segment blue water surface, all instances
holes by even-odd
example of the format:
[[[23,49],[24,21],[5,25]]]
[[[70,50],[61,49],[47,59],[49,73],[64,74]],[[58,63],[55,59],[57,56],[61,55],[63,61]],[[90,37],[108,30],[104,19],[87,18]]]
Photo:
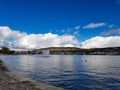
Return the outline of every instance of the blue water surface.
[[[21,74],[29,77],[33,79],[38,81],[43,82],[50,84],[67,89],[72,90],[120,90],[120,56],[115,56],[89,55],[52,55],[49,57],[44,57],[37,55],[20,55],[16,56],[10,55],[1,55],[0,58],[1,58],[7,63],[10,68],[17,72]]]

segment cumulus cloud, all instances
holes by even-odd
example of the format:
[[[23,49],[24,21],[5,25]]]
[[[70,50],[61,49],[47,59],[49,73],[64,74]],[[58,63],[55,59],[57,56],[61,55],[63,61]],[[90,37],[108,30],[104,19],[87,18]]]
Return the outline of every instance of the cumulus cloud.
[[[98,36],[94,37],[93,37],[81,43],[83,49],[84,48],[98,48],[109,47],[113,47],[120,46],[120,36],[111,36],[107,37]]]
[[[46,34],[31,34],[23,37],[16,41],[15,44],[16,45],[19,43],[20,46],[26,46],[30,48],[38,48],[51,47],[68,46],[69,45],[70,46],[74,46],[78,44],[78,43],[77,39],[73,36],[69,35],[64,35],[60,36],[56,34],[48,33]]]
[[[75,46],[85,48],[98,48],[107,47],[120,46],[120,36],[113,36],[105,37],[99,36],[93,37],[82,42],[80,46],[80,43],[75,36],[71,35],[61,35],[49,33],[43,34],[28,34],[24,32],[21,32],[17,30],[13,30],[6,26],[0,26],[0,46],[14,47],[20,47],[35,48],[33,49],[37,48],[52,47],[71,47]],[[76,32],[74,33],[78,33],[80,32]],[[118,30],[120,30],[119,28]]]
[[[109,30],[102,32],[102,35],[107,35],[116,34],[120,35],[120,28],[116,29]]]
[[[15,47],[21,47],[36,48],[51,47],[61,46],[65,47],[66,46],[75,46],[79,44],[78,40],[75,37],[71,35],[62,35],[60,36],[57,34],[48,33],[44,34],[31,34],[23,33],[19,31],[13,30],[8,27],[1,26],[0,29],[0,46],[6,46],[6,45],[10,47],[14,46]]]
[[[0,34],[1,38],[7,39],[8,38],[16,38],[14,39],[19,38],[26,35],[28,34],[24,32],[23,33],[19,31],[15,30],[11,30],[9,27],[5,26],[0,26]]]
[[[106,23],[91,23],[83,27],[85,29],[96,28],[101,27],[106,25]]]
[[[27,33],[23,32],[23,33],[16,30],[11,30],[9,27],[5,26],[0,26],[0,46],[11,46],[13,43],[13,41],[18,39],[22,37],[27,35]]]

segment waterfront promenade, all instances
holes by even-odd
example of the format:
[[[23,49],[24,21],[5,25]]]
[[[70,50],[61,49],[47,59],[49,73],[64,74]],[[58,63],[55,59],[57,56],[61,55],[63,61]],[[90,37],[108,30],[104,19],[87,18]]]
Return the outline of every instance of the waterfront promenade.
[[[32,80],[29,78],[19,75],[8,68],[6,64],[0,59],[0,90],[64,90],[64,89],[50,85],[43,83],[38,82],[34,80]]]

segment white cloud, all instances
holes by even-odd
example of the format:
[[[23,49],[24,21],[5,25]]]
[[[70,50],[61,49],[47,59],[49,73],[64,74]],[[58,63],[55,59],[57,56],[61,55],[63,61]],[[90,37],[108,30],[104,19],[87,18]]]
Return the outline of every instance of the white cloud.
[[[55,47],[64,46],[62,47],[69,45],[74,46],[78,44],[79,43],[75,37],[70,35],[64,35],[60,36],[56,34],[48,33],[46,34],[31,34],[21,38],[19,40],[15,41],[15,45],[19,44],[21,46],[25,46],[31,48],[38,48],[51,47]]]
[[[65,47],[63,46],[75,46],[79,44],[78,40],[73,36],[71,35],[64,35],[60,36],[56,34],[49,33],[43,34],[30,34],[19,32],[21,31],[12,30],[8,27],[0,26],[0,46],[14,46],[21,47],[36,48],[51,47],[61,46]],[[13,38],[12,39],[12,40],[9,39]]]
[[[82,48],[98,48],[109,47],[113,47],[120,46],[120,36],[111,36],[107,37],[97,36],[96,37],[92,37],[92,38],[87,40],[83,42],[82,43]]]
[[[79,34],[79,31],[76,31],[73,33],[74,35]]]
[[[77,26],[73,29],[78,30],[80,29],[80,28],[79,24],[78,26]]]
[[[62,29],[61,32],[64,33],[65,31],[65,29]]]
[[[12,47],[12,46],[33,48],[37,48],[50,47],[60,47],[58,46],[65,47],[71,47],[76,46],[78,47],[80,43],[75,36],[71,35],[61,35],[61,36],[57,34],[48,33],[44,34],[28,34],[24,32],[21,32],[17,30],[13,30],[6,26],[0,26],[0,46],[7,46]],[[81,43],[81,47],[84,48],[98,48],[105,47],[120,46],[120,36],[111,36],[107,37],[97,36],[95,37],[93,37]]]
[[[0,46],[11,46],[13,41],[18,39],[22,37],[27,35],[27,33],[24,33],[23,31],[23,33],[16,30],[11,30],[9,27],[5,26],[0,26]]]
[[[63,47],[75,47],[71,44],[67,44]]]
[[[85,29],[94,28],[101,27],[106,25],[106,23],[91,23],[83,27]]]
[[[108,25],[108,28],[113,28],[114,26],[114,24],[110,24],[112,25]]]
[[[102,32],[102,35],[107,35],[116,34],[120,35],[120,28],[116,29],[109,30]]]
[[[1,38],[2,38],[6,39],[11,37],[12,38],[19,38],[26,35],[28,34],[24,32],[23,33],[19,31],[15,30],[11,30],[9,27],[5,26],[0,26],[0,34]]]

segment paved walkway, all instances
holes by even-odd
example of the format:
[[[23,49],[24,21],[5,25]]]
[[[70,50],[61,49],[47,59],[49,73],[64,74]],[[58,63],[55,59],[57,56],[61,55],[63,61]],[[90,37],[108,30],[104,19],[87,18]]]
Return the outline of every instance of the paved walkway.
[[[8,68],[2,60],[0,60],[0,90],[64,90],[64,89],[50,85],[43,83],[42,83],[32,80],[29,78],[21,76],[15,73]]]

